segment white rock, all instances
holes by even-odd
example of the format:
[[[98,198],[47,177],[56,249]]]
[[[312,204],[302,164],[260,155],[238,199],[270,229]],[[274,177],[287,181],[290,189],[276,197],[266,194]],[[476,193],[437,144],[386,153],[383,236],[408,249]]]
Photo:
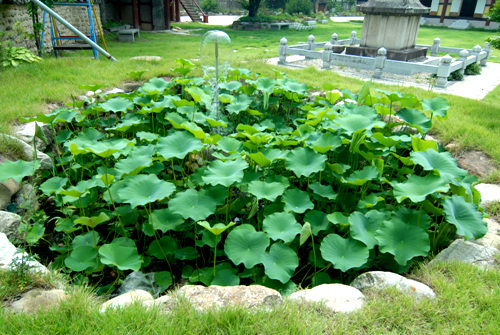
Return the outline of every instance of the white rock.
[[[486,203],[494,201],[500,201],[500,185],[492,184],[478,184],[474,187],[480,192],[481,196],[481,206],[484,206]]]
[[[361,308],[364,302],[365,296],[357,289],[350,286],[339,284],[323,284],[310,289],[308,289],[296,292],[290,295],[289,299],[295,300],[302,299],[309,302],[321,302],[334,313],[347,313],[355,311]]]
[[[34,158],[34,151],[33,147],[32,147],[23,141],[13,136],[3,134],[1,135],[9,138],[12,139],[20,144],[27,159],[33,160]],[[44,153],[37,150],[37,159],[40,161],[41,165],[41,169],[51,169],[52,167],[52,162],[49,156]]]
[[[360,274],[350,285],[362,291],[369,288],[384,289],[382,288],[393,287],[404,293],[409,294],[418,299],[425,298],[435,298],[435,294],[431,288],[424,284],[404,277],[395,273],[379,271],[373,271]]]
[[[142,290],[134,290],[118,296],[114,298],[109,300],[101,305],[100,311],[103,312],[110,308],[122,308],[130,305],[134,303],[140,303],[144,306],[149,306],[154,300],[153,296],[149,292]]]
[[[22,222],[22,218],[17,214],[5,211],[0,211],[0,233],[6,234],[7,238],[12,239],[10,240],[19,239],[23,236],[17,231]]]
[[[159,56],[138,56],[130,58],[130,60],[137,60],[154,61],[160,61],[162,58]]]
[[[0,233],[0,268],[5,269],[11,269],[12,262],[14,259],[14,263],[21,263],[24,257],[25,260],[24,263],[28,268],[30,272],[38,272],[47,273],[49,272],[47,268],[35,260],[31,260],[27,261],[26,259],[29,259],[29,255],[26,253],[17,253],[16,247],[12,244],[4,233]]]
[[[64,291],[57,289],[50,290],[46,290],[34,289],[23,294],[21,298],[10,305],[8,309],[14,312],[34,313],[40,310],[46,310],[57,307],[61,301],[67,298],[68,296]]]
[[[495,256],[500,253],[498,249],[492,247],[480,245],[472,242],[461,240],[455,240],[449,247],[441,251],[429,264],[439,261],[460,261],[465,263],[474,264],[483,267],[491,267],[496,265]]]
[[[477,243],[484,246],[490,246],[496,248],[500,248],[500,224],[497,222],[489,218],[486,218],[482,220],[487,222],[488,230],[488,232],[481,238],[474,241]]]
[[[118,88],[114,88],[110,90],[105,92],[104,94],[106,95],[113,94],[118,94],[126,92],[122,89]]]
[[[16,129],[15,136],[19,138],[30,146],[33,145],[33,138],[35,137],[36,127],[37,123],[42,130],[45,136],[49,142],[53,139],[53,135],[46,124],[39,122],[31,122],[27,123],[23,123]],[[40,139],[36,138],[37,150],[43,152],[47,145]]]

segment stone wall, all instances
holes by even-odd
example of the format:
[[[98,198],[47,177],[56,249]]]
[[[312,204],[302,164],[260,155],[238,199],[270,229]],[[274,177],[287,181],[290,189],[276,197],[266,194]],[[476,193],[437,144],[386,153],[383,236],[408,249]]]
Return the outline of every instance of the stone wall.
[[[33,33],[32,20],[28,13],[25,5],[12,5],[0,4],[0,31],[7,31],[11,30],[14,24],[19,21],[24,30],[31,34]],[[89,35],[89,18],[87,12],[87,7],[81,6],[54,6],[53,10],[68,22],[87,36]],[[47,14],[46,18],[44,44],[44,52],[52,52],[50,33],[49,17]],[[56,21],[56,26],[59,30],[61,36],[70,35],[76,35],[60,23]],[[26,40],[22,46],[26,47],[33,51],[36,51],[36,46],[34,40]],[[39,7],[38,11],[40,22],[42,22],[42,11]],[[100,16],[100,10],[99,6],[95,6],[98,19]],[[97,37],[99,34],[97,24],[94,22]],[[65,43],[74,42],[70,40]]]

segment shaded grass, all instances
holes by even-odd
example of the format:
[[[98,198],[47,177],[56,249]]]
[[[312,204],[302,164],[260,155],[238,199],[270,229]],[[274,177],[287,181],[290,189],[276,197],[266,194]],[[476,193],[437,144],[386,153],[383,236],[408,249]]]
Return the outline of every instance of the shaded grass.
[[[497,302],[500,298],[500,273],[499,269],[483,270],[471,265],[456,263],[438,263],[431,266],[425,265],[412,273],[411,277],[431,286],[437,294],[436,300],[416,300],[393,289],[365,292],[366,304],[359,312],[348,314],[333,314],[320,304],[295,303],[287,300],[270,311],[245,309],[240,307],[227,307],[219,310],[213,309],[203,313],[197,311],[184,300],[180,301],[172,311],[166,314],[159,309],[146,309],[136,305],[119,310],[109,310],[103,314],[99,312],[99,299],[86,287],[67,287],[71,297],[58,308],[34,315],[12,314],[0,307],[0,333],[5,334],[190,334],[336,334],[340,333],[355,334],[496,334],[500,332],[500,306]],[[5,275],[0,271],[0,279]]]

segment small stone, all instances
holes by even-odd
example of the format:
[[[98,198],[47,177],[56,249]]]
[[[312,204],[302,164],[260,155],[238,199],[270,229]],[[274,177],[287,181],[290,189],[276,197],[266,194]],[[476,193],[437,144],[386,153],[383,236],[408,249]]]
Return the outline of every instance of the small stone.
[[[458,167],[468,170],[470,174],[476,175],[481,178],[485,177],[493,173],[496,169],[496,165],[494,161],[484,153],[480,151],[468,151],[456,157]]]
[[[483,246],[488,246],[496,248],[500,248],[500,224],[494,220],[493,220],[489,218],[486,218],[482,220],[486,222],[488,227],[488,231],[482,238],[475,240],[475,242]]]
[[[126,92],[122,89],[118,88],[114,88],[110,90],[105,92],[104,94],[106,95],[113,94],[120,94]]]
[[[19,239],[23,236],[17,231],[22,222],[22,218],[17,214],[4,211],[0,211],[0,233],[4,233],[8,239],[12,240]]]
[[[130,58],[130,60],[137,60],[154,61],[160,61],[163,59],[159,56],[138,56]]]
[[[455,240],[449,247],[441,251],[429,264],[439,261],[460,261],[466,263],[477,265],[481,267],[490,268],[497,264],[495,258],[500,252],[498,249],[488,246],[483,246],[472,242],[461,240]]]
[[[214,285],[208,287],[197,285],[186,285],[181,288],[178,293],[183,296],[194,305],[199,310],[204,310],[213,307],[223,307],[227,305],[239,305],[248,308],[263,306],[271,306],[282,301],[281,295],[277,291],[260,285],[242,286],[232,286],[226,287]]]
[[[317,302],[324,303],[324,305],[334,313],[347,313],[355,311],[361,308],[364,302],[365,297],[359,290],[351,286],[339,284],[323,284],[310,289],[308,289],[296,292],[290,295],[290,299],[295,300],[302,299],[308,302]]]
[[[381,289],[389,287],[394,287],[403,293],[409,294],[417,299],[426,298],[435,299],[435,294],[431,288],[424,284],[404,277],[395,273],[379,271],[373,271],[360,274],[350,285],[362,291],[369,288]]]
[[[134,303],[140,303],[144,306],[150,306],[154,299],[150,293],[143,290],[134,290],[118,296],[114,298],[109,300],[101,305],[100,311],[103,312],[110,308],[122,308],[130,305]]]
[[[444,148],[448,151],[450,152],[454,152],[458,149],[458,145],[455,143],[451,143],[447,144]]]
[[[34,313],[40,310],[47,310],[59,306],[60,302],[68,297],[68,296],[64,291],[57,289],[50,290],[46,291],[46,290],[35,289],[24,293],[20,299],[12,303],[9,307],[11,311],[15,312]]]
[[[12,194],[9,188],[2,183],[0,181],[0,210],[5,210],[11,201]]]

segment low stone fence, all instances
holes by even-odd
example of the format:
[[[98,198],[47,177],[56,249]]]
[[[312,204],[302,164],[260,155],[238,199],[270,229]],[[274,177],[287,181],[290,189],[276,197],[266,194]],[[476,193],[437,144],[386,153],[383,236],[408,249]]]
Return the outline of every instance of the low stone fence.
[[[418,73],[424,73],[435,74],[437,77],[436,87],[445,87],[448,82],[447,78],[452,72],[459,71],[463,74],[467,66],[473,63],[478,63],[482,66],[485,66],[491,53],[491,48],[489,43],[485,43],[484,50],[478,45],[471,49],[465,49],[441,46],[439,37],[435,39],[433,45],[418,45],[416,46],[430,49],[430,56],[420,62],[407,62],[387,59],[387,50],[383,47],[378,50],[376,57],[367,57],[344,54],[342,53],[345,46],[359,44],[360,40],[357,36],[356,31],[352,31],[350,39],[338,40],[338,35],[334,32],[330,41],[316,43],[314,35],[310,35],[306,44],[288,46],[286,37],[281,39],[279,49],[279,64],[285,65],[287,55],[300,55],[305,57],[305,59],[323,59],[323,69],[327,69],[334,65],[342,65],[350,67],[374,71],[373,78],[379,79],[383,77],[383,72],[406,75],[412,75]],[[438,57],[438,53],[448,53],[443,57]],[[455,61],[450,54],[455,54],[457,57]],[[316,49],[322,49],[317,52]]]

